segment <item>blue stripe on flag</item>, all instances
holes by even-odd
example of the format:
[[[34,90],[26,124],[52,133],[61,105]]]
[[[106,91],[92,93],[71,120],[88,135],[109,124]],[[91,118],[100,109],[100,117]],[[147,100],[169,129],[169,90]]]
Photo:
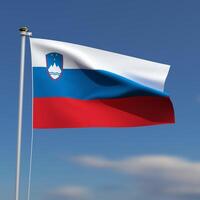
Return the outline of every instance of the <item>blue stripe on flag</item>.
[[[167,96],[166,94],[156,90],[147,87],[125,78],[116,74],[101,70],[76,69],[64,69],[59,79],[53,80],[49,75],[46,67],[33,67],[34,96],[35,97],[66,97],[80,99],[94,99],[117,98],[133,96]]]

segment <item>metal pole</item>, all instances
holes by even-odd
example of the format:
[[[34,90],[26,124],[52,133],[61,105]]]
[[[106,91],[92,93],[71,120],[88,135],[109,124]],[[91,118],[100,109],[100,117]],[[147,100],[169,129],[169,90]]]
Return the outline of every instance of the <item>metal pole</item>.
[[[25,48],[26,36],[30,36],[30,34],[27,27],[22,27],[19,29],[21,36],[21,51],[20,70],[20,78],[19,87],[19,91],[18,114],[18,128],[17,145],[17,149],[16,168],[16,183],[15,200],[19,200],[20,186],[20,169],[21,151],[21,147],[22,129],[22,122],[23,104],[23,97],[24,79],[24,72],[25,54]]]

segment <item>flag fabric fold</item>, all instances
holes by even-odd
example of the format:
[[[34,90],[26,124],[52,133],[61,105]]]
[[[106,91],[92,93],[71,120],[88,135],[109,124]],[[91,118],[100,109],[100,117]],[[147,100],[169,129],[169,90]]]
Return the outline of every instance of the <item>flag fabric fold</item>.
[[[64,42],[42,39],[30,38],[33,73],[33,128],[69,128],[92,127],[127,127],[153,125],[159,124],[174,123],[174,115],[173,106],[168,96],[164,91],[164,86],[169,70],[169,65],[162,64],[119,54],[93,48]]]

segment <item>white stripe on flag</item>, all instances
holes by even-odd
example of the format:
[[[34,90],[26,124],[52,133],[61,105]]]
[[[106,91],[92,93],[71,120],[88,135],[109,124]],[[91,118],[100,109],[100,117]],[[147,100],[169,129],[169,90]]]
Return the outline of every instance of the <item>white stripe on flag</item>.
[[[165,64],[162,64],[137,58],[124,55],[102,50],[97,49],[75,44],[57,41],[51,40],[42,39],[34,38],[30,38],[31,45],[32,59],[32,67],[46,67],[46,54],[51,52],[55,52],[59,53],[63,55],[63,65],[64,69],[79,69],[104,70],[122,76],[126,78],[157,90],[163,91],[166,78],[168,74],[170,66]]]

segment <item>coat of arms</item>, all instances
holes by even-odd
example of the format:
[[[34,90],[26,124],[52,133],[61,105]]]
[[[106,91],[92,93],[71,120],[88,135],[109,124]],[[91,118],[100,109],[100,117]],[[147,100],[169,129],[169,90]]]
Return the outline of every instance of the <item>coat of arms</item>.
[[[58,79],[61,75],[63,68],[63,56],[60,54],[55,52],[51,52],[51,53],[46,54],[46,59],[48,72],[51,78],[54,79]]]

